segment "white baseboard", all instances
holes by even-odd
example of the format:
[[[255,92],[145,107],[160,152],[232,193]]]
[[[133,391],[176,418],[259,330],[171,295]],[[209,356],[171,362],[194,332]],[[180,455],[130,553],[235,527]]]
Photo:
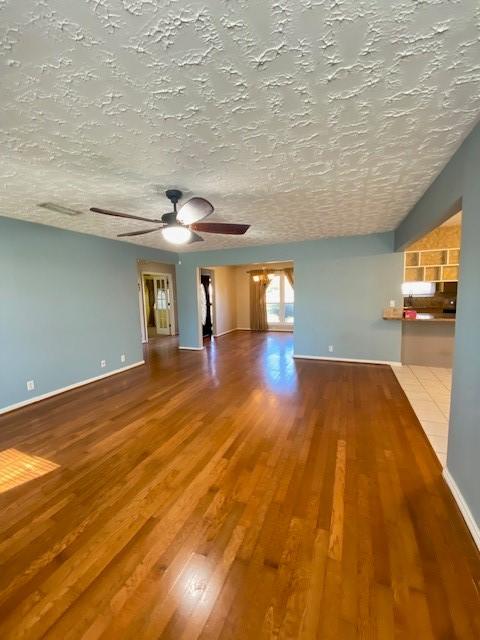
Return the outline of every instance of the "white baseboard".
[[[270,327],[262,332],[265,332],[263,333],[274,332],[284,332],[293,333],[293,328],[282,328]],[[243,331],[254,331],[249,327],[238,327],[234,330]]]
[[[480,550],[480,527],[476,522],[461,492],[452,476],[447,468],[445,467],[442,474],[444,479],[452,494],[464,519],[471,534],[479,550]]]
[[[298,354],[294,354],[293,358],[300,359],[323,360],[327,361],[342,362],[346,362],[366,364],[386,365],[395,366],[401,366],[401,362],[392,361],[374,360],[366,359],[344,358],[321,356],[304,355]]]
[[[132,364],[82,381],[48,392],[8,406],[0,408],[0,415],[40,401],[54,396],[97,381],[145,364],[144,360]]]
[[[178,346],[178,349],[181,350],[187,350],[200,351],[204,349],[204,347],[194,347]]]
[[[239,330],[236,328],[231,329],[220,333],[213,334],[213,337],[219,337],[228,334],[237,330]]]
[[[293,333],[293,328],[277,328],[271,327],[264,331],[265,333],[270,332],[284,332]],[[238,327],[234,330],[243,331],[251,331],[253,330],[249,327]]]

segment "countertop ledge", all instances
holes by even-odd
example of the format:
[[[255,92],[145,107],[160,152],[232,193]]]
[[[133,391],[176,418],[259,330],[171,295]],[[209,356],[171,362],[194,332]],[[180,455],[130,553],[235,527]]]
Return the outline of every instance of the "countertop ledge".
[[[414,322],[421,323],[429,322],[452,323],[456,323],[456,318],[446,317],[432,317],[430,318],[382,318],[389,321]]]

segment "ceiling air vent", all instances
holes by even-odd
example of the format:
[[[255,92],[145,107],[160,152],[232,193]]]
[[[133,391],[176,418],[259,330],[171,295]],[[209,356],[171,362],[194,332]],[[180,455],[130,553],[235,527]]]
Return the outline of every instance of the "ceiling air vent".
[[[54,212],[68,215],[73,216],[82,215],[84,212],[77,210],[59,205],[49,202],[43,202],[45,203],[40,203],[36,206],[41,207]]]

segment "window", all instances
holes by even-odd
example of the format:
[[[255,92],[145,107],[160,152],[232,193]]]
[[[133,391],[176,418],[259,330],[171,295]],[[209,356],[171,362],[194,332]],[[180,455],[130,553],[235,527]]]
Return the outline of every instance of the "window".
[[[283,273],[270,275],[270,282],[267,288],[266,293],[267,318],[268,324],[293,324],[294,320],[294,291],[287,278]]]
[[[402,283],[401,287],[403,296],[419,296],[430,297],[435,295],[435,291],[436,287],[434,282],[420,281],[408,281]]]

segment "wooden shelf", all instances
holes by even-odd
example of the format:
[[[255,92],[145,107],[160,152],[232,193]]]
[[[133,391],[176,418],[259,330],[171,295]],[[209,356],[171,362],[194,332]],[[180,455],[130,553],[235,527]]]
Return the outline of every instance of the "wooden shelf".
[[[424,280],[430,282],[436,282],[441,281],[442,275],[442,266],[425,266],[423,277]]]
[[[442,265],[447,263],[447,253],[442,250],[429,250],[425,251],[419,252],[420,264],[422,266],[431,266]]]
[[[459,248],[451,248],[447,249],[431,249],[415,251],[407,251],[404,255],[404,281],[450,282],[454,282],[458,281],[458,277],[460,250]]]
[[[409,282],[414,281],[424,280],[424,268],[420,267],[405,267],[405,275],[404,280]]]
[[[460,253],[459,249],[452,249],[449,251],[448,264],[451,265],[459,265],[460,257]]]
[[[447,265],[449,266],[444,266],[442,269],[442,277],[443,281],[458,281],[458,272],[459,270],[458,265]]]
[[[409,252],[405,254],[405,267],[415,267],[419,266],[419,252]]]

